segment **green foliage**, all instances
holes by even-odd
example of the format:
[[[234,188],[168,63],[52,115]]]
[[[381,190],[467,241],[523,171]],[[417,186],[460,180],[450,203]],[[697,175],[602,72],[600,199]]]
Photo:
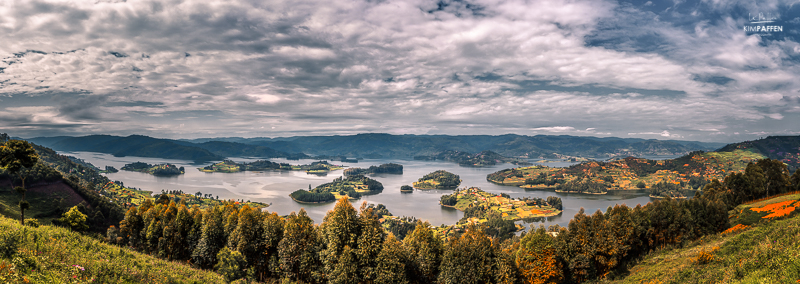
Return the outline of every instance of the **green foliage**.
[[[439,273],[439,267],[442,260],[442,255],[443,245],[440,239],[431,229],[429,223],[418,221],[413,232],[405,237],[403,241],[405,249],[410,261],[406,267],[411,282],[425,282],[430,283],[435,281]]]
[[[382,247],[376,261],[378,264],[376,275],[375,283],[400,284],[408,283],[406,272],[406,263],[409,261],[403,248],[403,244],[397,240],[393,234],[389,234],[382,245]]]
[[[293,192],[289,195],[295,200],[303,202],[322,203],[336,201],[335,197],[332,193],[328,192],[311,192],[301,189]]]
[[[320,244],[320,240],[313,222],[308,216],[305,210],[301,209],[297,215],[293,211],[287,218],[284,232],[284,236],[280,241],[278,247],[281,277],[294,281],[309,283],[315,282],[320,278],[319,271],[322,266],[319,258]]]
[[[224,247],[217,255],[218,261],[214,268],[219,273],[229,282],[245,277],[245,267],[247,267],[247,262],[242,254],[237,251]]]
[[[459,186],[461,182],[460,176],[451,173],[443,170],[438,170],[427,174],[414,183],[414,187],[419,188],[436,188],[438,189],[455,188]]]
[[[184,173],[184,168],[182,167],[178,168],[178,167],[172,164],[163,164],[151,165],[146,163],[140,162],[125,164],[121,169],[128,171],[133,171],[147,173],[157,176],[170,176],[179,175]]]
[[[673,183],[669,183],[665,181],[660,182],[655,184],[651,186],[650,191],[650,197],[659,197],[680,198],[686,198],[682,192],[682,188],[678,185]]]
[[[78,231],[83,231],[89,228],[86,224],[87,216],[81,212],[79,210],[77,206],[74,206],[68,210],[70,211],[65,212],[60,220],[60,222],[73,230]]]
[[[11,219],[0,217],[0,249],[10,246],[12,242],[4,241],[5,237],[13,235],[16,241],[13,256],[0,254],[0,282],[11,283],[94,283],[221,283],[225,280],[215,273],[194,269],[186,264],[158,259],[119,247],[103,243],[93,238],[76,233],[60,227],[43,225],[37,228],[22,227]]]
[[[493,283],[497,268],[494,252],[492,248],[491,241],[480,229],[474,226],[469,226],[465,234],[458,237],[451,238],[444,250],[441,266],[441,272],[438,277],[438,283]]]
[[[22,237],[19,230],[4,230],[0,232],[0,256],[6,258],[10,258],[16,254],[20,245],[22,241]],[[5,219],[4,217],[0,217],[1,218]]]
[[[800,217],[793,217],[788,219],[759,224],[754,228],[738,234],[724,234],[707,237],[682,248],[654,253],[647,256],[638,264],[630,269],[632,273],[618,282],[625,283],[644,283],[659,280],[665,283],[795,283],[800,277],[800,263],[796,257],[800,252],[800,241],[797,237],[800,232]]]
[[[400,189],[401,191],[402,192],[411,192],[413,191],[413,187],[408,185],[403,185],[403,187],[402,185]]]

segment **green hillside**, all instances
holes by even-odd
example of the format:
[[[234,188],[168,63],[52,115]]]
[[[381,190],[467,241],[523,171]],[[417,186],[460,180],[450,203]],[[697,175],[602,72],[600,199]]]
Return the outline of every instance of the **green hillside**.
[[[788,219],[769,222],[763,221],[755,224],[751,227],[740,225],[732,228],[725,232],[703,238],[683,248],[655,252],[647,256],[638,264],[630,268],[630,274],[623,278],[612,282],[617,283],[794,283],[800,281],[800,218],[796,215]],[[759,206],[765,206],[769,204],[779,204],[790,200],[796,202],[800,195],[795,194],[760,202]]]
[[[0,216],[0,282],[5,283],[226,283],[222,276],[212,272],[193,268],[180,262],[163,260],[144,254],[104,243],[96,239],[56,226],[23,227],[15,220]]]
[[[752,141],[747,141],[730,144],[718,150],[718,152],[733,152],[737,150],[744,150],[759,154],[771,159],[777,159],[787,164],[790,169],[797,169],[800,165],[800,136],[770,136],[766,138]]]
[[[736,150],[731,152],[693,152],[687,155],[674,159],[662,160],[652,160],[630,157],[609,162],[590,161],[562,168],[535,166],[502,170],[488,175],[487,180],[497,184],[517,186],[529,189],[548,189],[560,191],[576,191],[588,193],[600,193],[610,190],[640,190],[649,189],[660,183],[673,184],[684,190],[694,190],[699,189],[708,182],[715,179],[720,180],[733,173],[740,173],[744,171],[748,163],[764,158],[760,154],[742,150]]]

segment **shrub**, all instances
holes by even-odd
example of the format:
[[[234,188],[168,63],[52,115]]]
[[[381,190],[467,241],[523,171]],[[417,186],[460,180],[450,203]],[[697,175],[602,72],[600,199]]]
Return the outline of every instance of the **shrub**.
[[[700,265],[704,265],[709,263],[714,260],[714,254],[718,249],[719,251],[719,247],[713,247],[711,250],[707,251],[703,248],[698,254],[694,261],[694,263]]]
[[[11,231],[0,232],[0,254],[5,258],[11,258],[17,251],[20,245],[21,241],[21,237],[18,231],[10,230]]]

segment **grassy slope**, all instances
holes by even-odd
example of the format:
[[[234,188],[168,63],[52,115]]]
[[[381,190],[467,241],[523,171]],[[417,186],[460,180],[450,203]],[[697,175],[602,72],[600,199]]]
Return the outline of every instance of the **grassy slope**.
[[[106,244],[63,228],[51,226],[42,226],[38,228],[22,227],[14,220],[0,216],[0,248],[9,245],[8,237],[12,234],[24,235],[24,239],[14,251],[14,255],[10,258],[0,253],[0,283],[22,283],[26,280],[32,283],[193,283],[225,283],[221,276],[212,272],[194,269],[184,264],[163,260],[115,246]]]
[[[795,283],[800,281],[800,215],[796,215],[787,219],[769,222],[761,222],[739,233],[721,234],[706,237],[684,248],[655,252],[630,269],[631,273],[623,279],[615,282],[626,283]],[[718,247],[713,259],[708,264],[699,264],[695,261],[701,252],[712,251],[714,247]],[[780,202],[787,197],[779,197],[769,202]],[[763,205],[768,203],[758,202]]]
[[[26,193],[26,199],[30,204],[30,208],[26,211],[25,218],[38,218],[41,224],[49,224],[51,220],[61,217],[58,208],[67,209],[78,204],[85,200],[62,182],[57,182],[49,185],[36,185],[29,187]],[[6,181],[0,180],[0,215],[15,219],[18,219],[20,214],[18,204],[21,199],[21,195],[11,188],[10,184]]]

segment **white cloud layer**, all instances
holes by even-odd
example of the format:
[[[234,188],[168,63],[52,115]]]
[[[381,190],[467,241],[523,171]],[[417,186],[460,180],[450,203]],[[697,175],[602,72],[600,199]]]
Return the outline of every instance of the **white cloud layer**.
[[[0,128],[19,136],[101,133],[125,134],[139,133],[162,137],[237,136],[275,136],[321,134],[351,134],[361,132],[475,134],[566,134],[724,141],[740,140],[735,132],[756,129],[769,133],[785,133],[798,130],[791,122],[800,117],[799,44],[787,29],[787,37],[766,37],[741,31],[746,20],[735,13],[741,9],[784,9],[786,3],[776,2],[759,6],[702,1],[685,4],[699,9],[685,11],[678,5],[666,10],[657,3],[634,3],[590,0],[556,1],[432,1],[428,0],[348,1],[293,0],[289,1],[200,0],[140,1],[65,1],[24,0],[0,2],[0,33],[5,36],[0,48]]]

